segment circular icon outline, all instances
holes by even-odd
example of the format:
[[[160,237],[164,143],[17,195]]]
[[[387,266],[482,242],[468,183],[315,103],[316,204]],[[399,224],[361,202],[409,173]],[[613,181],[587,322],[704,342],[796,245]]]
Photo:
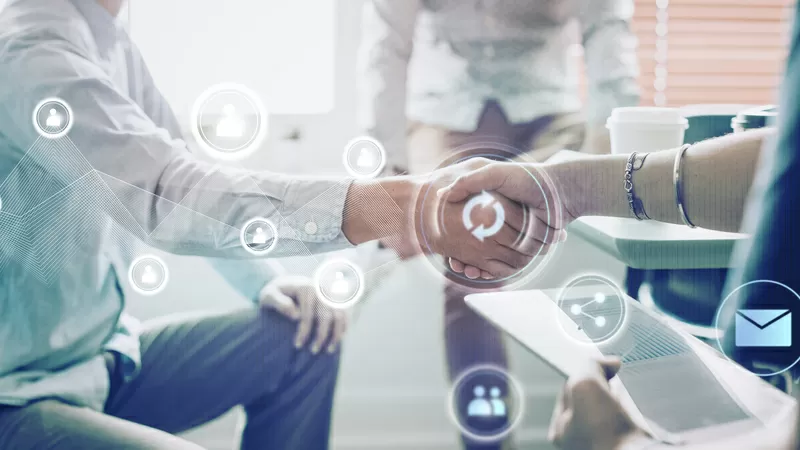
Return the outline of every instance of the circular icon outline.
[[[521,421],[524,415],[525,396],[520,383],[508,371],[494,364],[481,364],[469,368],[463,372],[453,381],[447,398],[448,410],[450,418],[453,423],[463,435],[473,440],[481,443],[496,442],[505,438],[516,428]],[[485,372],[489,372],[495,375],[499,375],[507,381],[510,390],[514,392],[516,399],[515,405],[516,405],[514,417],[508,421],[503,429],[491,435],[480,434],[471,429],[463,424],[457,411],[457,401],[456,394],[460,389],[461,385],[465,383],[475,376]]]
[[[519,269],[514,273],[503,278],[487,279],[472,279],[453,271],[446,262],[434,261],[429,257],[426,258],[430,265],[442,275],[463,287],[474,291],[493,290],[512,290],[529,282],[539,276],[561,247],[560,242],[553,242],[546,253],[542,254],[545,245],[540,246],[532,259],[526,266]],[[445,158],[436,168],[439,169],[460,163],[475,158],[482,158],[519,164],[518,158],[522,158],[529,162],[526,154],[505,143],[493,141],[477,141],[456,148],[449,157]],[[533,172],[524,166],[520,165],[532,178],[543,196],[548,223],[555,218],[554,223],[561,223],[561,210],[556,206],[561,204],[560,195],[556,185],[542,166],[537,166]],[[417,244],[421,247],[430,248],[429,238],[423,226]],[[425,208],[420,208],[419,213],[415,212],[414,223],[424,223],[426,216]],[[428,201],[432,186],[428,186],[424,191],[419,193],[422,203]],[[547,241],[551,232],[546,228],[543,240]],[[543,186],[547,186],[551,193],[549,197]],[[496,152],[487,152],[487,148]]]
[[[365,289],[365,279],[364,274],[360,267],[345,258],[333,258],[325,261],[315,270],[313,280],[315,291],[319,300],[329,307],[336,309],[347,309],[352,307],[362,299]],[[329,299],[322,289],[322,278],[326,271],[333,266],[338,266],[343,265],[351,269],[356,276],[358,282],[358,286],[356,290],[349,299],[343,302],[337,302]]]
[[[32,119],[34,127],[39,135],[48,139],[57,139],[66,135],[71,129],[74,123],[74,115],[71,107],[67,102],[60,98],[56,97],[49,97],[40,101],[33,110]],[[46,105],[52,103],[57,104],[65,110],[67,115],[67,120],[66,124],[62,130],[55,133],[48,132],[43,128],[39,122],[39,114],[41,110]]]
[[[786,284],[777,281],[766,279],[759,279],[757,280],[752,280],[741,285],[729,292],[720,304],[715,315],[714,323],[714,327],[719,330],[719,321],[722,310],[729,299],[738,291],[748,286],[760,283],[764,283],[776,285],[787,290],[800,300],[800,294]],[[735,360],[729,357],[720,339],[722,333],[718,333],[715,340],[720,351],[727,360],[742,367],[757,376],[762,377],[769,377],[779,375],[793,368],[800,360],[800,356],[782,370],[770,373],[758,373],[739,363]]]
[[[612,342],[616,338],[620,335],[621,331],[625,329],[629,319],[629,309],[623,291],[618,284],[613,281],[608,277],[597,273],[587,273],[573,278],[560,289],[556,303],[558,307],[556,312],[557,316],[556,318],[564,334],[579,344],[586,345],[598,346]],[[570,312],[563,308],[562,305],[569,289],[577,287],[578,284],[588,281],[598,281],[612,289],[619,299],[621,310],[621,318],[617,321],[615,326],[601,339],[594,339],[590,337],[588,342],[574,337],[564,328],[563,318],[559,311],[570,317]],[[605,317],[603,322],[605,325]]]
[[[197,98],[192,108],[190,119],[192,134],[199,146],[209,155],[220,160],[237,161],[251,155],[264,141],[268,132],[268,113],[264,104],[256,93],[251,89],[239,83],[219,83],[208,88]],[[243,96],[251,105],[257,113],[257,122],[256,131],[241,148],[233,149],[223,149],[213,145],[210,140],[206,138],[205,131],[201,125],[200,121],[205,105],[216,96],[231,92]]]
[[[274,223],[268,219],[261,217],[256,217],[247,221],[240,230],[239,237],[241,246],[250,253],[256,255],[263,256],[271,252],[277,245],[279,238],[278,229]],[[273,238],[272,241],[268,247],[264,249],[257,249],[251,248],[246,239],[247,229],[255,223],[261,223],[271,230]]]
[[[149,254],[143,255],[136,258],[131,262],[128,272],[128,280],[131,287],[139,294],[147,296],[152,296],[162,292],[168,283],[169,279],[169,269],[163,259],[155,255]],[[150,290],[142,289],[134,279],[134,273],[136,266],[145,260],[152,260],[162,268],[163,274],[163,278],[160,284],[154,289]]]
[[[387,163],[387,154],[382,144],[376,139],[369,136],[359,136],[348,141],[344,149],[342,157],[344,167],[351,176],[358,179],[366,179],[375,178],[383,172]],[[380,161],[376,169],[371,172],[366,174],[355,170],[350,163],[349,158],[351,152],[356,144],[366,141],[377,148],[379,152]]]

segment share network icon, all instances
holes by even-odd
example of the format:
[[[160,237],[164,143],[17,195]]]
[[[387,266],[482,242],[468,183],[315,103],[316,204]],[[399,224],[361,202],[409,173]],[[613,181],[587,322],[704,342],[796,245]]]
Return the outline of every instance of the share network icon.
[[[587,307],[595,303],[602,304],[606,301],[606,295],[600,292],[596,292],[592,300],[586,303],[582,304],[575,303],[570,306],[570,313],[575,316],[579,316],[582,315],[590,319],[593,324],[598,328],[602,328],[606,326],[607,320],[605,316],[601,315],[594,316],[586,312],[586,307]],[[579,324],[578,329],[582,329],[582,320]]]
[[[623,329],[627,310],[623,294],[613,281],[598,275],[584,275],[572,280],[562,289],[558,299],[559,308],[563,312],[558,316],[563,329],[567,334],[584,343],[600,344],[613,338]]]
[[[505,211],[502,205],[490,194],[483,190],[482,193],[469,200],[465,206],[462,215],[462,220],[466,229],[470,231],[472,235],[481,241],[496,234],[501,230],[505,220]],[[471,218],[472,211],[479,206],[486,208],[490,207],[494,209],[495,213],[495,219],[493,223],[490,227],[486,227],[482,224],[475,225]]]

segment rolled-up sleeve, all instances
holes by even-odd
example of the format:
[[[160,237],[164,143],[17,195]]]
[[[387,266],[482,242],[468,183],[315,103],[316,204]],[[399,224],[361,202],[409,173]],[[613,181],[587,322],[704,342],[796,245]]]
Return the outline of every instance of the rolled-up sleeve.
[[[639,104],[640,92],[637,79],[639,74],[637,56],[637,40],[630,27],[634,9],[634,0],[587,0],[583,4],[579,15],[582,27],[582,40],[588,80],[588,103],[587,114],[590,124],[603,124],[614,107],[633,106]]]
[[[173,253],[231,258],[253,257],[240,244],[239,231],[250,218],[263,217],[273,221],[279,230],[278,242],[270,256],[292,256],[336,249],[350,245],[341,231],[344,201],[351,181],[344,179],[299,179],[271,172],[256,172],[220,166],[199,160],[189,153],[183,140],[173,138],[168,131],[158,126],[124,93],[119,91],[106,74],[77,48],[66,41],[53,40],[48,46],[40,45],[19,51],[10,51],[0,57],[5,73],[0,76],[0,122],[6,123],[2,130],[14,145],[26,153],[20,159],[40,166],[62,178],[69,189],[84,189],[89,199],[74,208],[100,209],[143,242]],[[31,122],[31,115],[38,101],[55,96],[70,105],[74,116],[72,128],[67,136],[53,140],[39,137]],[[50,145],[58,151],[26,151]]]
[[[358,122],[361,129],[367,134],[380,141],[387,151],[388,165],[407,169],[406,138],[407,127],[406,112],[407,72],[412,50],[415,24],[420,5],[420,0],[367,0],[364,5],[362,19],[362,32],[358,66]]]

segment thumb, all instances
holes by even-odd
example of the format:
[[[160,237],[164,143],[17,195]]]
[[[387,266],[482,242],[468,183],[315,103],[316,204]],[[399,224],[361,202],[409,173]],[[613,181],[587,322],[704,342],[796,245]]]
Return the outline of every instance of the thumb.
[[[494,165],[488,165],[481,168],[461,176],[448,186],[439,190],[440,196],[446,197],[448,201],[457,202],[464,200],[474,194],[477,194],[485,190],[499,190],[503,185],[505,178],[496,172],[498,167]]]
[[[298,320],[300,316],[300,311],[297,304],[293,298],[278,289],[272,289],[262,297],[261,302],[262,307],[273,309],[288,318],[294,320]]]

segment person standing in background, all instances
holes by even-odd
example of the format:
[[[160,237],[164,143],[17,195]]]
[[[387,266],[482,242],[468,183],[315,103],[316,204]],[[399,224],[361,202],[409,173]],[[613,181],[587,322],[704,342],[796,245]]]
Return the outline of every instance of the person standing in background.
[[[638,105],[636,42],[629,25],[633,12],[633,0],[540,0],[533,2],[502,0],[366,0],[363,13],[362,42],[359,60],[359,120],[362,130],[383,144],[387,153],[387,169],[394,173],[426,173],[449,160],[465,158],[467,146],[475,153],[512,157],[524,154],[530,159],[542,161],[564,148],[594,153],[608,153],[610,146],[605,121],[614,107]],[[445,289],[445,338],[451,380],[473,365],[490,363],[506,368],[507,362],[501,336],[495,328],[465,306],[463,289],[450,282]],[[572,50],[579,41],[583,44],[588,83],[588,102],[585,110],[581,102],[577,69]],[[401,249],[400,257],[412,257],[419,249]]]

